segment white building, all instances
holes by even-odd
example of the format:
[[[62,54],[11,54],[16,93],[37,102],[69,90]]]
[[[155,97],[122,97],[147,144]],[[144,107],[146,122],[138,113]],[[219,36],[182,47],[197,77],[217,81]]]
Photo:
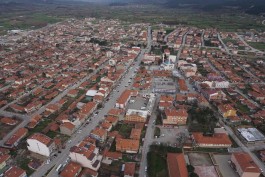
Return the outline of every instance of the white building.
[[[111,51],[107,51],[106,53],[106,57],[111,58],[113,56],[113,52]]]
[[[69,155],[72,161],[78,163],[83,167],[91,169],[97,172],[101,164],[102,157],[103,156],[99,155],[99,150],[95,145],[90,143],[90,142],[84,140],[77,145],[72,147],[70,150],[70,155]]]
[[[49,157],[51,154],[55,149],[55,144],[53,140],[47,136],[43,134],[39,133],[36,133],[27,139],[27,147],[29,151],[45,156]]]
[[[110,59],[109,62],[110,67],[111,66],[115,66],[117,62],[115,59]]]

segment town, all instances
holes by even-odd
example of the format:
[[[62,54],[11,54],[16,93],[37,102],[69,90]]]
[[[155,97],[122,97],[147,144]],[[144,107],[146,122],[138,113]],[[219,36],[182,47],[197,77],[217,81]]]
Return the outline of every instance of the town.
[[[257,31],[235,32],[224,32],[213,28],[205,29],[180,25],[153,25],[146,23],[131,23],[118,20],[108,20],[93,18],[76,19],[72,18],[34,30],[12,30],[0,38],[0,138],[0,173],[6,177],[46,176],[51,177],[122,177],[238,177],[257,177],[265,175],[265,53],[265,49],[255,48],[256,44],[265,42],[265,34]]]

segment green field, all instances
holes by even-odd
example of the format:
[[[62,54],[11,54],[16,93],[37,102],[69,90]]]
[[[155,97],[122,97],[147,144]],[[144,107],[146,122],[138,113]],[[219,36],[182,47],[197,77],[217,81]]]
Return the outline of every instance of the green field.
[[[265,50],[265,43],[263,42],[248,42],[249,45],[256,49],[261,50]]]
[[[6,33],[6,30],[13,29],[39,28],[48,24],[57,22],[67,18],[77,18],[92,17],[110,19],[119,19],[131,23],[146,22],[144,23],[158,24],[162,23],[170,25],[178,25],[195,26],[201,28],[216,28],[223,31],[237,31],[253,29],[264,31],[265,29],[265,25],[261,25],[262,18],[258,16],[254,16],[243,13],[239,11],[229,9],[215,12],[207,12],[191,8],[171,8],[169,9],[161,6],[151,5],[141,5],[140,9],[138,5],[116,6],[100,5],[85,3],[66,3],[60,4],[59,2],[55,4],[38,4],[24,5],[22,4],[10,6],[0,6],[0,33],[2,34]],[[172,29],[167,29],[168,34]]]

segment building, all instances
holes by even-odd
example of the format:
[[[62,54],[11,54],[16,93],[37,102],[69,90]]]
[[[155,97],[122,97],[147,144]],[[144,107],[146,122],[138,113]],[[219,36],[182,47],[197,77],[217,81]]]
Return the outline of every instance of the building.
[[[27,177],[26,171],[20,168],[15,166],[11,166],[4,174],[5,177]]]
[[[64,123],[60,125],[60,132],[63,134],[70,136],[73,134],[76,129],[75,125],[70,122],[64,122]]]
[[[121,139],[116,139],[116,151],[118,151],[128,153],[136,153],[134,154],[138,153],[139,147],[140,143],[139,145],[139,140],[123,139],[119,138]]]
[[[235,108],[230,104],[221,104],[218,106],[218,110],[219,112],[224,118],[236,116],[237,115],[236,112],[237,112]]]
[[[7,164],[6,163],[10,158],[11,156],[7,154],[3,155],[0,155],[0,170],[1,170],[5,167],[6,167]]]
[[[28,129],[27,129],[23,127],[21,128],[20,128],[4,143],[5,147],[6,146],[13,148],[13,147],[18,145],[19,141],[24,138],[27,134],[28,133]]]
[[[125,121],[136,122],[146,122],[147,117],[148,115],[148,111],[146,110],[130,109],[128,109],[126,113],[125,119],[124,119]]]
[[[60,175],[60,177],[77,177],[80,173],[82,169],[82,166],[80,164],[73,162],[71,162],[67,164],[61,172]]]
[[[238,128],[237,130],[238,132],[244,140],[248,143],[252,143],[260,141],[265,141],[265,137],[260,131],[253,127],[249,128]]]
[[[93,102],[90,102],[86,103],[86,104],[82,106],[81,110],[79,112],[80,116],[83,117],[88,117],[89,115],[93,113],[93,112],[97,107],[97,103]]]
[[[232,143],[229,137],[226,133],[215,133],[211,136],[204,136],[202,132],[193,132],[192,134],[192,138],[195,144],[195,146],[199,147],[210,148],[227,148],[232,146]]]
[[[163,120],[163,125],[166,126],[183,125],[185,125],[187,120],[188,114],[186,110],[184,109],[178,109],[180,110],[172,109],[166,109],[165,112],[165,118]]]
[[[254,161],[253,160],[250,155],[244,152],[234,152],[236,153],[232,153],[231,160],[231,165],[236,171],[239,175],[241,177],[259,177],[261,173],[261,171]]]
[[[102,156],[100,155],[99,154],[99,150],[95,145],[90,142],[86,140],[84,140],[75,146],[71,147],[70,151],[70,155],[69,155],[72,161],[78,163],[83,167],[91,169],[95,171],[98,171],[99,168],[101,163]]]
[[[139,140],[140,140],[141,136],[141,129],[138,129],[134,128],[131,130],[130,139]]]
[[[202,93],[208,101],[217,100],[226,100],[226,95],[222,90],[214,89],[204,89],[201,91]]]
[[[29,151],[45,156],[49,157],[55,149],[55,144],[53,140],[47,136],[43,134],[39,133],[35,133],[27,139],[27,147]]]
[[[124,172],[124,177],[134,177],[136,167],[136,163],[134,162],[127,162],[125,163]]]
[[[109,110],[108,114],[109,116],[113,116],[118,118],[118,120],[123,120],[125,112],[123,109],[117,109],[113,108]]]
[[[107,138],[107,130],[106,130],[102,128],[95,128],[95,129],[91,131],[90,136],[95,139],[101,142],[104,142]]]
[[[168,171],[169,177],[188,177],[188,171],[186,166],[185,159],[183,153],[167,153],[167,161]]]
[[[116,108],[125,109],[125,108],[129,101],[131,97],[131,96],[135,96],[139,93],[137,91],[129,90],[125,90],[117,100],[116,103]]]

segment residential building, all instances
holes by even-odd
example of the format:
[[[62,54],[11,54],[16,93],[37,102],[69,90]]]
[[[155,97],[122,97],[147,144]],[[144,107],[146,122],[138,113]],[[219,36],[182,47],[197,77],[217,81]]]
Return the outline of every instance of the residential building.
[[[244,152],[233,152],[231,158],[231,164],[232,166],[236,171],[239,175],[241,177],[259,177],[261,173],[261,171],[259,168],[248,153]]]
[[[84,140],[75,146],[71,147],[70,151],[70,155],[69,155],[72,161],[78,163],[83,167],[85,167],[91,169],[95,171],[98,171],[99,168],[101,163],[102,156],[100,155],[99,154],[99,150],[95,145],[88,141]]]
[[[136,163],[134,162],[126,162],[125,164],[124,173],[124,177],[134,177],[136,167]]]
[[[69,162],[63,169],[60,174],[59,176],[62,177],[77,177],[80,173],[82,169],[82,166],[80,164],[73,162]]]
[[[28,129],[21,127],[23,128],[19,128],[8,140],[4,143],[4,145],[9,147],[12,148],[15,146],[17,146],[20,140],[24,138],[27,134],[28,133]]]
[[[11,166],[4,174],[5,177],[27,177],[26,171],[20,168],[15,166]]]
[[[121,139],[116,139],[116,151],[118,151],[128,153],[138,153],[139,147],[140,143],[139,145],[139,140],[125,139],[123,139],[119,138]]]
[[[7,163],[6,165],[7,160],[9,160],[11,156],[7,154],[3,155],[0,155],[0,170],[2,170],[5,166],[6,168]]]
[[[138,93],[138,91],[129,90],[125,90],[117,100],[116,103],[116,108],[125,109],[125,108],[129,101],[131,97],[132,96],[136,96]]]
[[[63,134],[70,136],[73,134],[76,129],[76,126],[70,122],[65,122],[61,124],[60,127],[60,132]]]
[[[101,142],[104,142],[107,138],[107,130],[106,130],[102,128],[95,128],[95,129],[91,131],[90,135],[91,137],[96,139],[97,140]]]
[[[236,112],[237,112],[235,108],[230,104],[221,104],[218,106],[218,110],[221,115],[225,118],[229,117],[236,116]]]
[[[49,157],[55,149],[55,144],[53,140],[47,136],[43,134],[39,133],[34,133],[34,134],[30,136],[27,140],[27,147],[29,151],[45,156]]]

